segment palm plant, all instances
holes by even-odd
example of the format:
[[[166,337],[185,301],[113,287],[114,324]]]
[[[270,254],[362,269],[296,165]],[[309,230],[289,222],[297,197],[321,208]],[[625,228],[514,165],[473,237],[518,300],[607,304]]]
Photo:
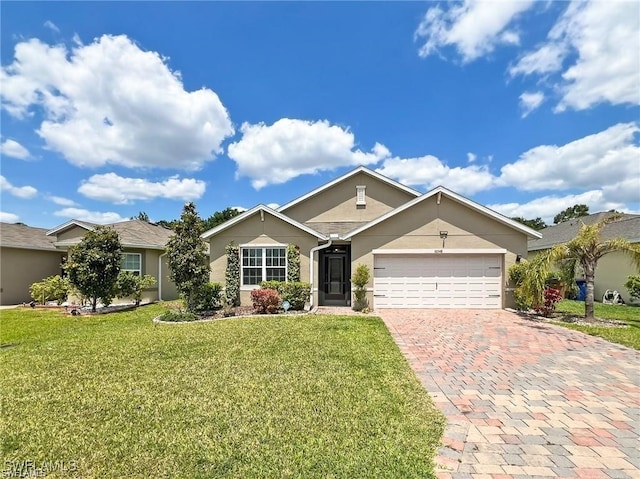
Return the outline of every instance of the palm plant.
[[[595,275],[598,262],[605,255],[614,252],[622,252],[628,254],[635,265],[640,269],[640,245],[631,243],[623,238],[602,239],[602,231],[606,225],[619,219],[619,215],[613,215],[591,225],[583,224],[575,237],[566,243],[560,244],[534,257],[530,263],[521,286],[521,292],[532,300],[533,304],[542,304],[544,295],[545,281],[549,272],[555,265],[559,264],[565,269],[571,270],[575,273],[575,269],[579,264],[582,268],[586,285],[585,312],[586,319],[594,319],[594,291]],[[570,274],[566,272],[562,275],[573,278],[575,274]]]

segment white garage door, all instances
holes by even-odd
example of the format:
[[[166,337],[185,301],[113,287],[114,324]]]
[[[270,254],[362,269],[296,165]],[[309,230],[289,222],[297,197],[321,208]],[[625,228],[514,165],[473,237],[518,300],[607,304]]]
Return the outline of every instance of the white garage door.
[[[374,255],[374,308],[461,308],[486,309],[502,307],[501,290],[502,292],[502,255],[470,254],[450,255],[435,254],[431,255]]]

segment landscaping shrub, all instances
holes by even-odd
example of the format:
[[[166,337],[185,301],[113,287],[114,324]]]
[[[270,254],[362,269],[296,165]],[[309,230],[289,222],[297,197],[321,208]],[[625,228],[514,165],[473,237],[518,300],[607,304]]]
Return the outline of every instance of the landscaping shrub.
[[[122,298],[130,297],[134,300],[136,305],[139,305],[142,299],[142,294],[145,288],[153,286],[156,282],[155,278],[150,275],[139,276],[129,271],[121,271],[118,276],[116,286],[115,297]]]
[[[240,262],[239,247],[232,242],[226,246],[227,265],[225,275],[225,295],[226,303],[230,306],[240,306]]]
[[[61,304],[67,299],[71,286],[68,280],[59,275],[55,275],[46,278],[39,282],[33,283],[30,287],[30,295],[35,301],[39,301],[43,304],[49,301],[55,300],[59,306]]]
[[[300,282],[300,254],[299,247],[290,243],[287,247],[287,282]]]
[[[166,310],[158,319],[162,321],[172,322],[193,321],[200,319],[198,315],[189,312],[178,310]]]
[[[193,299],[195,311],[212,311],[218,309],[222,306],[222,284],[214,282],[210,282],[203,285],[196,291],[195,291]]]
[[[273,289],[277,291],[282,301],[289,301],[292,310],[302,310],[306,302],[308,301],[311,290],[311,284],[304,282],[294,282],[272,281],[264,281],[260,283],[261,288],[266,289]]]
[[[280,297],[275,289],[256,289],[251,292],[252,303],[255,313],[264,314],[268,313],[271,314],[276,313],[282,303]]]
[[[512,265],[508,270],[509,279],[511,283],[515,288],[514,293],[514,298],[516,309],[519,311],[528,311],[532,306],[532,298],[527,296],[523,291],[521,287],[527,273],[529,263],[525,262],[521,262]]]
[[[356,270],[352,277],[351,281],[353,286],[354,298],[353,310],[357,311],[361,311],[368,307],[368,302],[366,296],[366,286],[369,282],[371,276],[369,267],[363,264],[359,264],[356,268]]]
[[[549,317],[555,310],[557,303],[563,299],[561,292],[557,289],[549,287],[546,287],[544,293],[544,304],[534,306],[535,312],[545,317]]]
[[[629,275],[624,285],[627,290],[628,290],[629,294],[633,300],[640,301],[640,275]]]

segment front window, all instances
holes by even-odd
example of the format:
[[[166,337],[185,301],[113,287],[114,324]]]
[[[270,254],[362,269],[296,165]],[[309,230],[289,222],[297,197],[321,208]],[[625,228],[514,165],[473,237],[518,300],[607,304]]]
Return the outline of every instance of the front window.
[[[286,247],[247,247],[242,249],[242,285],[247,286],[260,284],[260,282],[273,280],[278,281],[286,281]]]
[[[137,253],[123,253],[121,259],[121,271],[131,272],[137,276],[141,276],[141,254]]]

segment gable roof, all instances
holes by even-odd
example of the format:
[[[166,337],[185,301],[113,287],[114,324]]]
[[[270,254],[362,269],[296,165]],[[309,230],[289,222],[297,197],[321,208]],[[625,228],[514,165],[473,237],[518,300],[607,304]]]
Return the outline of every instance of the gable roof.
[[[364,166],[361,166],[309,192],[278,208],[277,211],[282,212],[312,197],[357,174],[362,173],[366,174],[383,182],[417,197],[421,195],[421,192],[402,184]]]
[[[437,195],[444,195],[488,217],[506,225],[525,234],[529,237],[536,238],[543,236],[538,232],[520,223],[502,215],[490,209],[464,197],[442,186],[438,186],[430,191],[373,220],[362,226],[353,230],[341,238],[345,239],[349,239],[358,234],[400,213],[427,199]]]
[[[49,251],[58,251],[53,243],[54,239],[46,235],[47,229],[32,227],[22,223],[0,223],[0,246],[24,249],[42,250]]]
[[[574,219],[568,220],[558,224],[539,230],[543,235],[541,239],[530,240],[528,244],[528,251],[547,249],[561,243],[568,242],[574,238],[583,224],[591,225],[615,214],[610,212],[601,212]],[[640,242],[640,215],[623,214],[619,219],[608,224],[603,228],[602,235],[602,239],[608,239],[616,237],[622,237],[633,243]]]
[[[121,242],[124,247],[134,248],[155,249],[164,249],[170,236],[174,234],[172,230],[156,224],[136,219],[103,225],[114,229],[118,234]],[[46,236],[53,236],[74,226],[79,226],[90,231],[94,230],[99,225],[75,220],[71,220],[53,229],[46,232]],[[82,237],[72,239],[58,242],[51,238],[56,246],[70,246],[78,243]]]
[[[301,230],[322,240],[327,240],[326,236],[313,229],[308,226],[296,221],[281,213],[265,205],[260,204],[209,230],[202,234],[200,238],[207,239],[241,222],[259,212],[264,212],[273,216]]]

